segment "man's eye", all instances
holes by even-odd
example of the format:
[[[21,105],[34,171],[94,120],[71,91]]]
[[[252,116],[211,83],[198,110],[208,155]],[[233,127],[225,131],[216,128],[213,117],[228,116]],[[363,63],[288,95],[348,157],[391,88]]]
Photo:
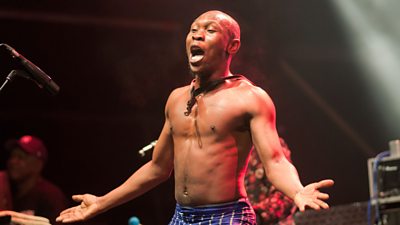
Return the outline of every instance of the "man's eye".
[[[207,32],[211,33],[215,33],[216,31],[217,30],[208,29]]]
[[[193,33],[197,32],[197,29],[191,29],[192,34]]]

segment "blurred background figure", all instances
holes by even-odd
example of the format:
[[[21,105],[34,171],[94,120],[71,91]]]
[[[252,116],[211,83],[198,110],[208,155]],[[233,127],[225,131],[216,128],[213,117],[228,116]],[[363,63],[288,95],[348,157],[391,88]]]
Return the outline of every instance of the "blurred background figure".
[[[0,171],[0,210],[11,210],[16,212],[48,218],[52,224],[56,224],[55,219],[60,212],[68,206],[68,202],[61,189],[49,181],[42,177],[42,172],[48,158],[48,154],[47,149],[43,142],[39,138],[29,135],[25,135],[18,139],[9,140],[5,143],[5,147],[8,157],[5,171]]]
[[[293,216],[297,208],[292,200],[274,187],[268,180],[261,161],[256,151],[253,149],[250,156],[248,167],[245,178],[245,185],[248,196],[257,217],[257,225],[294,225],[294,221]],[[291,162],[291,152],[283,138],[280,138],[282,149],[287,159]]]
[[[14,211],[6,210],[2,210],[4,211],[0,211],[0,225],[51,225],[49,220],[46,218],[38,216],[28,215],[23,213],[19,213]]]

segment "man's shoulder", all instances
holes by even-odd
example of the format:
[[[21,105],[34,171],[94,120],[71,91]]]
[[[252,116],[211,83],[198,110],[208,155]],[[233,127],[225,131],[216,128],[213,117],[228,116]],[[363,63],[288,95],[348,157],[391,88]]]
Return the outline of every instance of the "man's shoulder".
[[[190,85],[185,85],[187,86],[184,86],[176,88],[172,91],[171,92],[169,96],[168,101],[173,101],[180,98],[180,97],[185,96],[189,96],[190,92]]]
[[[175,88],[170,94],[166,103],[165,107],[166,112],[168,112],[171,107],[175,107],[184,97],[185,96],[189,96],[190,94],[190,85],[186,85],[186,86]]]
[[[186,85],[184,86],[178,87],[174,89],[171,93],[171,95],[178,95],[180,94],[188,92],[186,93],[188,93],[190,89],[190,85]]]
[[[237,84],[233,90],[239,94],[241,92],[246,93],[246,95],[242,95],[242,96],[246,96],[251,99],[253,99],[269,97],[268,93],[262,88],[256,85],[252,82],[246,78],[242,79],[240,79],[237,83]]]
[[[267,92],[262,88],[256,85],[246,78],[237,82],[237,85],[232,89],[233,91],[232,95],[235,96],[235,101],[238,103],[242,103],[242,105],[245,105],[246,110],[253,114],[259,114],[259,112],[266,112],[274,109],[274,104],[271,98]]]

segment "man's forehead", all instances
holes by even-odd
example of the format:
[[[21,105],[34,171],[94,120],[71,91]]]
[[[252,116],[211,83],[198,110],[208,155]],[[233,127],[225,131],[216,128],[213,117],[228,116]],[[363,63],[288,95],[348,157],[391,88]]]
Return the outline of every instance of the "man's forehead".
[[[217,11],[211,11],[209,12],[203,13],[203,14],[199,16],[199,18],[203,18],[201,17],[207,18],[219,20],[226,20],[230,18],[225,14],[221,12]]]
[[[222,13],[218,12],[206,12],[198,17],[193,23],[193,24],[205,22],[212,23],[223,24],[228,23],[230,22],[230,18],[226,15]]]

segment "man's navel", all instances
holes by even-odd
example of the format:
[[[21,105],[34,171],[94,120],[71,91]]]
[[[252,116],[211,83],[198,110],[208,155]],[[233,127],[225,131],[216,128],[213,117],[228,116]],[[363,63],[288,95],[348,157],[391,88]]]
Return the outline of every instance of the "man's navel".
[[[216,127],[214,125],[210,125],[212,126],[210,127],[212,132],[215,133],[216,131]]]

